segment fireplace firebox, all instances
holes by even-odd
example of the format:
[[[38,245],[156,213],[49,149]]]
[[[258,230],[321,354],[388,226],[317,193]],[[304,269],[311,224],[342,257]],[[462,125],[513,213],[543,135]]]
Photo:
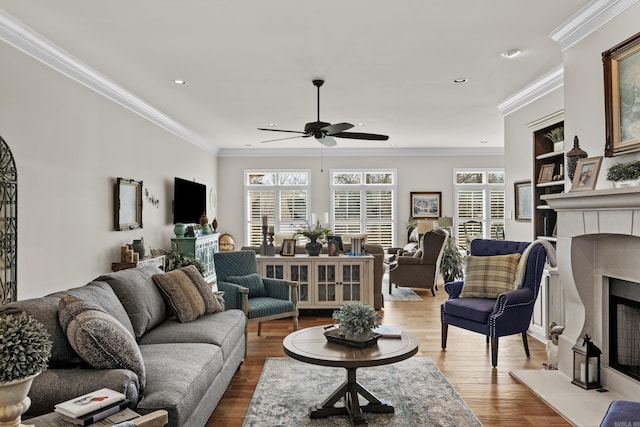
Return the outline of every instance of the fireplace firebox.
[[[640,283],[613,278],[609,278],[609,366],[635,379],[640,381]]]

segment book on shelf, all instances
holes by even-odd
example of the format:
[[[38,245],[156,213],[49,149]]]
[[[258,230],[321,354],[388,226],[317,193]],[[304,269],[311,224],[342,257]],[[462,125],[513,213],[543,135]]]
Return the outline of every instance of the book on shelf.
[[[380,333],[382,338],[402,338],[402,329],[395,326],[390,326],[382,325],[373,329],[373,332]]]
[[[54,405],[55,412],[73,418],[78,418],[82,416],[106,407],[116,403],[124,401],[126,397],[125,395],[116,391],[107,388],[103,388],[93,392],[80,396],[58,404]]]
[[[64,420],[71,423],[82,426],[87,426],[118,413],[129,406],[130,401],[126,399],[120,402],[116,402],[110,405],[84,415],[76,417],[71,417],[59,412],[58,415]]]

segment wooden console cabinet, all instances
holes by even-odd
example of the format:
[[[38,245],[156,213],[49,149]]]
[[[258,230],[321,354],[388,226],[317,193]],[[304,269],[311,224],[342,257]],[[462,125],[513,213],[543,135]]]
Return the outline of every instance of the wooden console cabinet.
[[[206,281],[210,283],[215,282],[216,278],[214,259],[214,253],[218,252],[218,245],[219,233],[196,237],[189,237],[175,238],[171,239],[172,245],[172,249],[177,246],[182,254],[187,256],[194,257],[203,263],[205,268],[204,277]]]
[[[263,277],[278,278],[297,282],[299,291],[298,308],[339,308],[343,303],[353,301],[360,301],[368,304],[373,307],[374,303],[373,283],[374,279],[374,259],[373,255],[357,256],[329,256],[324,254],[319,256],[298,255],[294,257],[280,256],[257,256],[258,269]]]

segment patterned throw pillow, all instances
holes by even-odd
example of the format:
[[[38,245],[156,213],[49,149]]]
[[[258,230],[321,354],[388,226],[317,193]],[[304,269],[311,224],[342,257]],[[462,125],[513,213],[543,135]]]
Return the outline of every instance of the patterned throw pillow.
[[[465,256],[465,268],[463,289],[460,295],[461,298],[496,298],[501,294],[513,289],[516,272],[518,264],[521,254],[515,252],[514,254],[490,256]]]
[[[91,366],[97,369],[128,369],[135,373],[138,377],[141,390],[145,388],[146,378],[145,368],[141,353],[135,339],[127,329],[111,315],[107,313],[100,307],[73,295],[67,295],[60,300],[58,311],[59,322],[66,335],[71,346],[81,358]]]
[[[253,273],[248,275],[242,276],[229,276],[224,280],[227,282],[232,283],[248,288],[248,298],[259,297],[263,297],[268,296],[261,277],[258,273]]]
[[[204,314],[208,314],[224,310],[211,290],[211,286],[206,282],[195,266],[191,265],[190,266],[175,270],[166,273],[153,275],[153,279],[169,303],[178,319],[182,323],[193,321]]]

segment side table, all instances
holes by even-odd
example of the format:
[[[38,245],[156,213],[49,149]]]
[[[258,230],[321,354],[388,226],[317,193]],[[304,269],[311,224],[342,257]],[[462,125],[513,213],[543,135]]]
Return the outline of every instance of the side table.
[[[139,427],[162,427],[166,425],[168,421],[168,413],[164,410],[160,410],[141,416],[132,410],[127,408],[111,416],[90,425],[96,427],[108,427],[114,424],[129,420]],[[44,415],[22,421],[22,425],[26,427],[32,426],[39,427],[72,427],[74,425],[64,420],[55,411]]]

